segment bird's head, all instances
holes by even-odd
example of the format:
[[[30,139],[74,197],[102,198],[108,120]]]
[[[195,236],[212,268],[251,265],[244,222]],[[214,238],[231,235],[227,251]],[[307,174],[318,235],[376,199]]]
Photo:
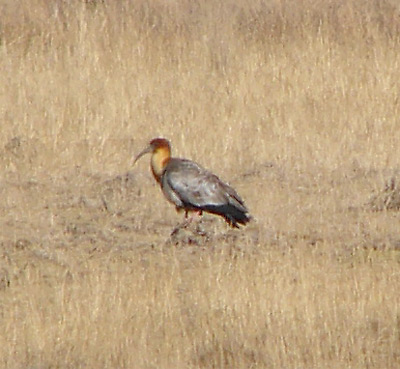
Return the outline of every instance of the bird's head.
[[[170,150],[171,152],[170,144],[168,140],[164,138],[154,138],[149,142],[148,146],[143,149],[135,158],[133,164],[133,165],[143,156],[148,153],[156,154],[159,153],[159,154],[163,153],[164,155],[161,156],[170,156]]]
[[[137,155],[135,159],[133,165],[144,155],[148,153],[152,153],[151,160],[151,168],[154,176],[156,180],[160,183],[161,179],[165,169],[171,157],[171,150],[169,141],[163,138],[156,138],[151,140],[147,147]]]

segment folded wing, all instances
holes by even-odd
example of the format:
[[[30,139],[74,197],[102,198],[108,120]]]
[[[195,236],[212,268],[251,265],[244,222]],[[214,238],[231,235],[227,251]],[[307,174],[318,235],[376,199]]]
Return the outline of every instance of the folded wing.
[[[227,184],[223,182],[216,176],[195,163],[191,161],[183,159],[171,159],[167,166],[162,179],[162,184],[163,190],[167,198],[179,208],[183,208],[189,210],[200,210],[223,216],[228,223],[234,227],[238,227],[238,224],[246,224],[250,219],[247,209],[243,201],[234,189]]]

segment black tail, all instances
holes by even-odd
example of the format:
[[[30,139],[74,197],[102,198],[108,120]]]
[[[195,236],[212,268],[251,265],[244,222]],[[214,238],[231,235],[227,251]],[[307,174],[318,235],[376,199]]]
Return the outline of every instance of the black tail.
[[[214,214],[222,216],[231,227],[239,228],[239,224],[244,225],[248,223],[251,219],[251,218],[247,211],[246,212],[238,208],[231,204],[226,204],[224,205],[209,205],[203,208],[203,210],[207,211]]]

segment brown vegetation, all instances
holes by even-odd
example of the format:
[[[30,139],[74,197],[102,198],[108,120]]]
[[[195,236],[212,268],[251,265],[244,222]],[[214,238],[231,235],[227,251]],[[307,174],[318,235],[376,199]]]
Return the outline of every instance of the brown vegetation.
[[[400,246],[398,188],[400,161],[399,97],[400,63],[400,9],[396,1],[383,0],[351,1],[184,1],[4,1],[0,1],[0,165],[1,169],[0,196],[0,368],[398,368],[400,364]],[[235,186],[256,219],[242,230],[231,230],[219,219],[208,215],[203,222],[171,238],[170,231],[182,219],[166,201],[152,179],[148,164],[143,162],[131,171],[130,162],[150,137],[164,136],[172,140],[175,155],[195,160]]]

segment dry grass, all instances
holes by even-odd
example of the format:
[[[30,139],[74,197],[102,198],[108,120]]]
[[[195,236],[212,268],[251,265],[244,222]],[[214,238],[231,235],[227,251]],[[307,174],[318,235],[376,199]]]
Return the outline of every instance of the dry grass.
[[[384,185],[398,182],[400,163],[399,94],[400,66],[400,6],[389,0],[345,1],[177,1],[4,1],[0,1],[0,165],[1,169],[0,242],[0,367],[5,368],[394,368],[400,367],[399,220],[398,206],[386,206],[399,198],[398,187]],[[154,136],[170,137],[176,155],[194,159],[229,181],[245,199],[256,220],[240,231],[230,230],[218,219],[209,216],[202,224],[171,240],[169,233],[180,218],[161,195],[144,160],[132,171],[130,159]]]

